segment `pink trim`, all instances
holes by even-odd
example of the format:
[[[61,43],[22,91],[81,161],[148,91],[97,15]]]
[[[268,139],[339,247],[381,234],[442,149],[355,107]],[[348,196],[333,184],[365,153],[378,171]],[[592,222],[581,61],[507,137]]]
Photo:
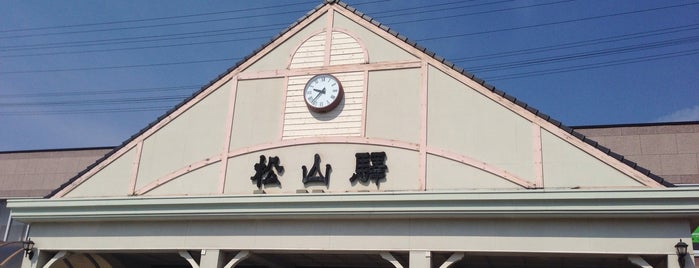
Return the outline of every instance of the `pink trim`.
[[[291,65],[294,58],[298,51],[303,45],[304,44],[312,38],[326,31],[323,29],[321,30],[313,32],[309,37],[308,37],[298,44],[296,46],[292,51],[291,55],[289,56],[288,63],[286,66],[286,70],[291,69]],[[317,68],[319,67],[314,67]]]
[[[494,93],[480,84],[466,77],[421,51],[390,34],[358,16],[352,12],[342,9],[336,9],[337,12],[349,18],[369,30],[410,53],[415,56],[425,60],[434,67],[445,73],[501,105],[540,126],[554,135],[567,141],[573,145],[641,183],[649,187],[656,188],[665,188],[665,187],[638,171],[624,164],[575,137],[549,122],[535,115],[518,105]]]
[[[371,139],[356,137],[315,137],[311,138],[303,138],[283,141],[259,145],[240,149],[228,152],[225,159],[219,155],[215,155],[200,161],[191,164],[168,174],[135,191],[134,195],[143,195],[189,172],[194,171],[212,164],[222,161],[227,162],[227,158],[229,158],[250,153],[276,148],[280,148],[292,146],[316,144],[330,144],[334,143],[351,144],[362,144],[377,145],[417,151],[419,145],[400,141],[377,139]]]
[[[199,169],[207,166],[214,163],[221,161],[220,155],[214,155],[206,159],[189,165],[185,167],[168,174],[166,176],[162,177],[157,180],[152,182],[145,186],[135,192],[135,195],[142,195],[148,193],[154,189],[159,187],[185,174]]]
[[[142,155],[143,141],[137,144],[136,149],[136,155],[133,164],[132,174],[129,187],[128,194],[133,195],[135,191],[140,163],[141,155]]]
[[[369,72],[368,70],[364,70],[363,79],[363,89],[362,110],[361,124],[360,131],[360,136],[365,137],[366,137],[367,112],[368,94],[368,78]]]
[[[540,188],[544,188],[543,165],[543,157],[541,135],[541,126],[534,124],[532,124],[532,137],[534,168],[535,180],[534,185]]]
[[[279,78],[287,76],[291,76],[312,75],[322,73],[340,73],[353,72],[383,70],[408,69],[421,67],[421,61],[415,60],[407,60],[403,61],[397,61],[365,64],[345,65],[337,65],[322,67],[316,67],[300,68],[284,70],[257,71],[240,73],[237,80],[248,80],[272,78]]]
[[[329,66],[330,64],[330,58],[331,50],[332,38],[334,14],[334,10],[329,10],[327,13],[327,19],[325,29],[326,36],[324,48],[324,66]]]
[[[525,188],[531,189],[536,188],[536,186],[525,180],[517,176],[497,167],[491,165],[466,156],[447,151],[442,150],[433,148],[428,148],[427,150],[429,154],[445,158],[459,162],[473,167],[484,171],[509,181]]]
[[[189,172],[194,171],[212,164],[223,161],[227,162],[227,158],[273,149],[296,146],[306,145],[329,144],[361,144],[383,146],[396,148],[419,152],[422,148],[418,144],[392,140],[370,138],[354,137],[311,137],[307,138],[300,138],[264,144],[238,149],[228,152],[225,159],[219,155],[215,155],[200,161],[196,162],[172,172],[141,188],[133,193],[136,195],[143,195]],[[443,150],[431,148],[424,146],[426,153],[468,165],[492,174],[526,188],[536,188],[536,186],[502,169],[463,155]]]
[[[436,68],[462,83],[519,115],[548,131],[552,134],[566,141],[577,148],[605,163],[615,169],[627,175],[633,179],[646,186],[653,188],[665,188],[664,186],[629,166],[624,164],[608,155],[566,132],[562,129],[543,119],[535,115],[518,105],[492,92],[480,84],[458,73],[454,70],[440,63],[433,59],[429,61],[434,61],[436,65],[432,65]]]
[[[51,198],[58,198],[63,197],[83,183],[88,179],[103,169],[110,164],[116,159],[123,155],[127,152],[132,149],[137,145],[139,141],[134,140],[123,148],[119,150],[90,170],[84,174],[75,181],[57,193]]]
[[[337,12],[349,18],[358,24],[362,26],[368,30],[380,36],[386,40],[400,47],[405,50],[409,53],[416,57],[426,59],[432,59],[423,52],[419,50],[414,47],[407,44],[404,41],[400,40],[394,36],[382,29],[378,31],[374,31],[373,29],[377,29],[376,25],[373,24],[358,16],[352,12],[344,9],[336,9],[336,13]]]
[[[137,143],[141,142],[160,129],[165,125],[215,90],[237,75],[278,46],[299,31],[299,29],[303,29],[320,16],[332,8],[328,5],[310,15],[307,19],[295,26],[293,30],[288,31],[278,38],[272,43],[240,65],[234,70],[221,78],[210,86],[196,97],[165,118],[164,118],[132,141],[80,177],[74,182],[57,193],[53,198],[60,198],[81,184],[90,177],[101,170],[126,152],[134,147]]]
[[[313,137],[284,140],[277,142],[262,144],[239,149],[229,152],[228,156],[229,158],[270,149],[280,148],[294,146],[316,144],[331,144],[335,143],[346,144],[361,144],[385,146],[409,150],[417,151],[419,146],[417,144],[393,140],[357,137],[336,137],[328,136],[326,137]]]
[[[231,140],[233,123],[234,117],[235,105],[237,94],[237,79],[234,77],[231,81],[231,89],[229,97],[228,109],[226,119],[226,132],[224,135],[224,139],[223,146],[220,157],[221,161],[221,167],[219,177],[218,189],[218,193],[224,194],[226,178],[228,161],[227,160],[227,153],[230,149],[230,144]]]
[[[427,173],[427,129],[428,97],[428,70],[429,66],[424,60],[421,67],[420,98],[420,133],[419,142],[420,146],[419,153],[418,180],[419,190],[423,191],[427,189],[426,185]]]
[[[284,83],[285,87],[283,90],[282,94],[282,98],[283,102],[282,101],[281,117],[279,131],[277,140],[282,140],[283,138],[285,125],[286,113],[286,105],[288,101],[287,98],[288,98],[289,82],[289,77],[285,75],[284,79]]]
[[[364,58],[364,63],[369,63],[369,55],[368,50],[365,45],[365,44],[361,38],[355,36],[349,31],[345,29],[339,28],[334,28],[333,30],[334,32],[338,32],[346,34],[351,37],[355,39],[360,46],[363,52]]]

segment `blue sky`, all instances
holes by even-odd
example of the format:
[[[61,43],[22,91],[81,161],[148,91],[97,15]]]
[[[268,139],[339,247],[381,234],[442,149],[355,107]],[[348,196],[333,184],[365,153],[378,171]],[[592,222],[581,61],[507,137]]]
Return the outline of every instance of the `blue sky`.
[[[33,1],[7,0],[0,3],[0,151],[107,146],[118,145],[237,62],[322,1],[311,1],[127,1]],[[465,1],[347,0],[349,4],[508,93],[569,126],[699,120],[699,15],[699,1],[651,1],[479,0]]]

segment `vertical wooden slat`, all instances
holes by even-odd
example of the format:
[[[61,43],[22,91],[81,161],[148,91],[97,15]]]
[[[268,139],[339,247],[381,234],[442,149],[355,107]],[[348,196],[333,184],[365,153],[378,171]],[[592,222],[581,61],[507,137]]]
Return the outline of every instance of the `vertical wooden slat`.
[[[534,167],[535,181],[534,183],[537,188],[544,188],[543,167],[543,156],[541,134],[541,127],[533,122],[532,125],[532,138]]]
[[[231,89],[229,97],[228,109],[226,117],[226,132],[224,135],[223,147],[221,151],[221,162],[217,192],[223,194],[225,190],[226,175],[227,173],[228,153],[230,150],[230,145],[232,133],[233,123],[235,108],[235,104],[237,92],[237,85],[238,81],[236,76],[231,81]]]
[[[330,64],[331,49],[332,37],[333,28],[334,12],[333,10],[329,10],[326,17],[327,17],[325,29],[325,35],[324,60],[324,65],[322,66],[329,66]]]
[[[286,111],[288,100],[287,101],[288,96],[289,84],[289,76],[285,76],[284,79],[284,85],[286,85],[282,93],[282,107],[280,117],[280,124],[278,138],[277,140],[280,141],[283,139],[284,134],[284,130],[286,118]]]
[[[365,69],[363,76],[364,76],[363,89],[362,109],[361,122],[360,132],[360,136],[365,137],[366,137],[367,114],[367,110],[368,88],[368,79],[369,71]]]
[[[303,88],[306,82],[312,75],[302,76],[288,77],[284,118],[284,122],[282,140],[287,139],[324,135],[361,136],[362,112],[364,100],[364,93],[365,71],[360,72],[342,73],[333,74],[342,82],[345,94],[343,108],[339,108],[329,112],[321,114],[313,113],[309,112],[303,99]]]
[[[140,161],[142,153],[143,144],[143,140],[136,144],[135,150],[136,148],[135,156],[132,168],[132,172],[130,182],[128,193],[131,195],[134,195],[137,182],[138,172],[140,165]]]
[[[420,124],[419,159],[418,180],[419,190],[426,191],[427,163],[427,131],[428,87],[428,69],[429,65],[424,60],[421,67],[421,71],[420,100]]]

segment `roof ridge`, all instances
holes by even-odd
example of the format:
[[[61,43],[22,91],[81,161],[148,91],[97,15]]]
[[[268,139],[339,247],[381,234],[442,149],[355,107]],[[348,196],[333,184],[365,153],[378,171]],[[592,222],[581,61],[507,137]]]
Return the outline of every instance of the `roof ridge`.
[[[286,28],[256,49],[251,53],[241,59],[232,66],[195,92],[191,96],[179,103],[135,134],[130,137],[105,155],[47,195],[44,198],[50,198],[68,186],[90,170],[127,145],[159,122],[164,119],[203,92],[215,83],[239,67],[244,63],[285,34],[298,25],[303,21],[326,5],[336,5],[340,6],[402,41],[459,73],[483,86],[498,95],[514,103],[541,118],[551,123],[608,155],[631,167],[661,184],[667,187],[675,187],[675,185],[666,181],[661,177],[652,173],[647,169],[640,167],[636,163],[631,161],[577,132],[573,129],[564,125],[559,121],[556,120],[512,96],[502,91],[497,89],[480,78],[420,45],[387,26],[379,22],[373,18],[363,13],[341,0],[322,0],[322,3],[313,8]]]
[[[572,128],[577,129],[594,129],[599,128],[622,127],[645,127],[664,126],[668,126],[691,125],[699,125],[699,121],[673,121],[669,122],[662,122],[640,123],[630,123],[610,124],[588,125],[571,126]]]
[[[43,197],[48,198],[52,197],[99,164],[107,159],[121,149],[150,129],[159,122],[167,117],[176,111],[185,104],[193,99],[215,83],[236,69],[252,57],[264,49],[304,20],[324,6],[338,1],[336,0],[324,0],[325,3],[322,3],[316,6],[270,39],[252,52],[238,61],[231,67],[193,93],[187,98],[176,105],[157,118],[139,131],[127,139],[119,145],[89,166],[51,192]]]
[[[492,92],[504,98],[552,124],[604,153],[638,171],[666,187],[675,187],[675,185],[667,181],[663,178],[638,165],[638,164],[625,158],[621,155],[612,151],[593,140],[565,125],[561,122],[552,118],[548,115],[541,112],[537,109],[509,94],[496,88],[492,85],[488,84],[485,80],[478,77],[433,52],[402,35],[396,31],[352,7],[346,3],[340,0],[325,0],[328,2],[334,2],[383,30],[409,45],[417,49],[448,67],[483,86]]]

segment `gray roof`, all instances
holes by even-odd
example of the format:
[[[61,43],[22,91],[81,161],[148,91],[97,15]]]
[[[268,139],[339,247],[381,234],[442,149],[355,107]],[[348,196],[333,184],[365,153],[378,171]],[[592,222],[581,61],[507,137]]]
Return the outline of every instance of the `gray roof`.
[[[197,91],[177,105],[159,117],[137,133],[132,136],[96,162],[47,195],[47,197],[53,196],[99,163],[105,160],[111,155],[130,143],[134,139],[142,134],[159,122],[193,99],[215,83],[236,69],[251,58],[320,9],[325,5],[334,4],[338,5],[352,12],[363,19],[394,36],[398,39],[413,47],[465,76],[482,85],[494,93],[510,101],[567,132],[573,136],[598,149],[606,154],[631,167],[661,184],[667,187],[676,187],[672,183],[642,167],[630,160],[619,154],[614,152],[591,139],[545,114],[524,102],[498,89],[460,67],[431,51],[430,51],[392,29],[344,2],[337,0],[325,0],[320,4],[293,23],[248,55]]]
[[[31,151],[0,152],[0,199],[23,197],[44,197],[74,176],[96,160],[110,151],[113,147],[104,147],[100,148],[68,149],[53,150]]]

